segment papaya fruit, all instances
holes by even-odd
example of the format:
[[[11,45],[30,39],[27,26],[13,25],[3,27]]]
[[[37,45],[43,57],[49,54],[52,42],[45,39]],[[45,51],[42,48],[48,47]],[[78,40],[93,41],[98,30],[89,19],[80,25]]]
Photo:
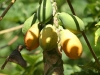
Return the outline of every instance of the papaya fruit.
[[[39,21],[39,22],[43,23],[47,23],[50,19],[52,15],[53,11],[52,5],[50,0],[42,0],[42,1],[37,11],[37,17]]]
[[[54,26],[53,26],[50,24],[47,25],[41,30],[39,39],[39,43],[42,49],[46,51],[50,51],[51,50],[57,46],[57,43],[58,37],[56,32]]]
[[[63,29],[67,29],[73,32],[74,33],[80,33],[81,30],[82,32],[85,28],[85,26],[82,20],[78,17],[74,15],[73,15],[63,12],[59,13],[58,12],[58,17],[60,20],[62,24],[61,25],[65,28]]]
[[[31,28],[29,28],[29,29],[25,35],[24,40],[27,50],[31,51],[32,50],[36,49],[39,45],[39,33],[40,35],[39,31],[40,32],[38,27],[38,23],[34,23],[36,24],[33,24]]]
[[[38,22],[36,15],[36,13],[35,13],[27,19],[26,20],[23,25],[22,29],[22,33],[25,35],[28,30],[32,25],[33,24],[36,22]]]
[[[66,55],[67,56],[72,59],[76,59],[80,57],[82,54],[82,45],[80,41],[77,36],[67,29],[63,29],[65,30],[60,31],[60,44],[63,50]]]

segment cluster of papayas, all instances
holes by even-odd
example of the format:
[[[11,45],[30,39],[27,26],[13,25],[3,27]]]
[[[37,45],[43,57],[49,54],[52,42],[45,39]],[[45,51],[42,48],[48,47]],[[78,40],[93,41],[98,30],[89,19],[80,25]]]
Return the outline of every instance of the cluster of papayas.
[[[60,33],[60,44],[63,50],[68,57],[72,59],[76,59],[80,57],[82,53],[82,45],[80,41],[76,35],[74,34],[81,33],[81,30],[82,32],[85,28],[85,26],[82,20],[78,17],[74,15],[69,14],[64,12],[60,12],[62,13],[58,13],[58,19],[59,23],[64,29],[63,28],[61,32]]]
[[[66,13],[65,12],[57,13],[58,20],[60,24],[58,25],[61,25],[57,28],[61,29],[60,34],[58,35],[55,27],[57,26],[54,27],[54,24],[48,24],[50,20],[53,15],[53,10],[51,2],[51,0],[42,0],[40,3],[40,5],[36,12],[37,13],[35,13],[25,21],[24,25],[22,29],[23,34],[25,35],[24,40],[26,47],[29,50],[33,50],[39,46],[43,49],[43,50],[48,51],[52,50],[58,46],[57,44],[60,43],[60,44],[65,53],[68,57],[72,59],[76,59],[80,57],[82,53],[82,45],[80,41],[76,35],[73,33],[79,33],[85,29],[85,27],[83,21],[78,17],[77,16]],[[45,25],[41,28],[43,29],[39,28],[39,25],[43,25],[41,24]],[[60,42],[58,40],[60,36]]]
[[[26,21],[25,21],[22,29],[22,33],[25,35],[24,40],[26,47],[28,50],[32,50],[36,48],[39,46],[39,40],[40,40],[40,43],[43,43],[44,45],[40,44],[40,45],[43,49],[47,49],[47,48],[45,48],[45,45],[47,46],[46,43],[48,43],[49,41],[45,42],[45,44],[42,42],[41,41],[45,40],[46,39],[47,40],[47,38],[46,37],[50,35],[47,35],[48,32],[50,32],[49,30],[51,29],[52,30],[51,35],[53,32],[54,31],[53,27],[50,28],[50,27],[49,27],[50,29],[49,30],[46,30],[47,31],[47,33],[44,33],[44,29],[46,29],[46,28],[42,29],[41,34],[43,34],[44,36],[41,35],[41,36],[40,36],[40,28],[39,28],[39,23],[41,23],[41,24],[46,24],[50,19],[52,17],[52,14],[53,14],[53,8],[52,8],[52,5],[50,0],[42,0],[38,9],[37,9],[36,13],[35,13],[27,19]],[[55,38],[51,38],[51,36],[50,36],[50,43],[52,39],[55,39]],[[42,37],[41,39],[39,39],[39,36]],[[42,38],[45,37],[45,39]],[[53,46],[55,46],[54,43]],[[56,34],[54,33],[53,35]],[[49,26],[48,24],[47,26]],[[56,35],[55,35],[56,36]],[[55,40],[56,41],[56,40]],[[51,45],[52,46],[52,45]]]
[[[39,46],[40,45],[42,49],[46,51],[50,51],[51,50],[57,46],[57,41],[58,37],[56,31],[55,32],[55,27],[53,25],[49,24],[48,24],[40,31],[38,27],[38,25],[40,24],[37,23],[33,24],[31,28],[29,28],[29,29],[26,33],[24,39],[24,40],[26,47],[29,51],[33,50]]]

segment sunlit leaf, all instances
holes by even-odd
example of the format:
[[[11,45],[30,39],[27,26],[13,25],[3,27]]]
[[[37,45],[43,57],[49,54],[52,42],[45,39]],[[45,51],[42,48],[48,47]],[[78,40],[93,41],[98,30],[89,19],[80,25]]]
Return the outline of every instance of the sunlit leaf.
[[[100,35],[100,28],[98,28],[95,33],[95,47],[97,44],[97,42]]]
[[[100,21],[94,26],[98,26],[99,25],[100,27]]]
[[[33,22],[34,16],[36,14],[31,15],[27,20],[26,18],[26,21],[24,23],[22,30],[22,31],[25,35],[26,33],[31,26],[32,24],[32,20]]]

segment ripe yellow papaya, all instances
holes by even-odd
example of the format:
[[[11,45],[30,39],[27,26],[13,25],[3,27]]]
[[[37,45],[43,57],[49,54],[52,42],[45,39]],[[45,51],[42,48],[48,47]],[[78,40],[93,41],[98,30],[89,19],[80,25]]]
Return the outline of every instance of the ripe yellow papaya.
[[[42,2],[39,7],[37,11],[37,17],[39,21],[39,22],[43,23],[47,23],[50,19],[53,13],[53,10],[52,5],[50,0],[42,0]]]
[[[61,24],[64,28],[69,30],[73,32],[74,33],[80,33],[81,30],[82,32],[85,28],[85,26],[82,20],[78,17],[74,15],[73,15],[63,12],[59,13],[58,12],[58,17],[60,20],[62,24]]]
[[[80,41],[77,37],[77,36],[67,29],[63,30],[60,32],[60,43],[62,48],[66,55],[67,56],[72,59],[76,59],[80,57],[82,53],[82,45]]]
[[[34,23],[36,24],[33,24],[31,28],[29,28],[29,29],[25,35],[24,40],[27,50],[31,51],[32,50],[33,50],[39,46],[39,32],[38,23]]]
[[[57,45],[57,43],[58,37],[56,32],[54,26],[53,26],[50,24],[49,24],[45,26],[42,30],[40,34],[39,43],[42,49],[48,51],[49,51],[56,47]]]

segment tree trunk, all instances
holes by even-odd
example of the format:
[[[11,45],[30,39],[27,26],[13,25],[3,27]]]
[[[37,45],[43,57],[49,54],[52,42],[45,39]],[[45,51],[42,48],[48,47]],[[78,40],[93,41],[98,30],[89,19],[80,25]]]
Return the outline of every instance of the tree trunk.
[[[50,51],[44,51],[43,54],[44,68],[44,75],[64,75],[63,72],[63,66],[62,55],[60,53],[59,54],[57,50],[59,49],[54,49]]]

